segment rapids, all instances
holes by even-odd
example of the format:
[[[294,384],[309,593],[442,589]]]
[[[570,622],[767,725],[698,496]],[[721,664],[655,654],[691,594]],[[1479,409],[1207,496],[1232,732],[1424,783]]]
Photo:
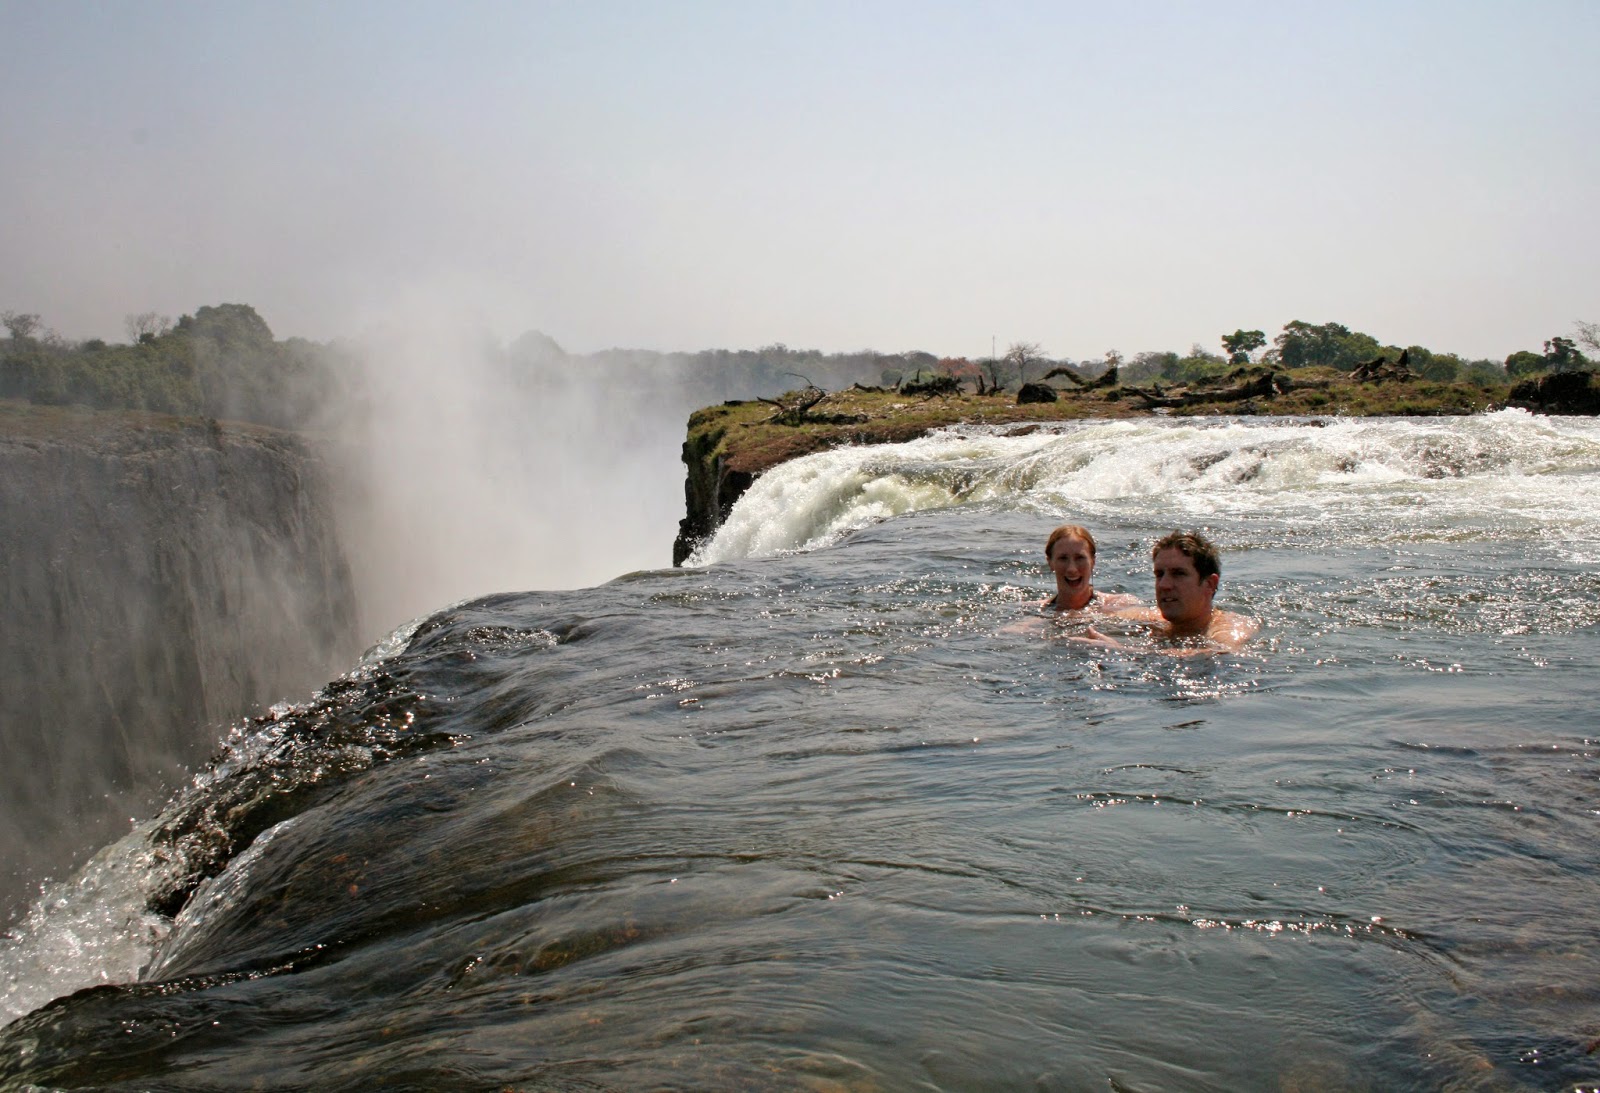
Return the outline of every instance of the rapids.
[[[161,812],[42,896],[0,946],[0,1087],[197,1089],[1588,1089],[1600,1084],[1600,727],[1600,422],[1507,412],[1468,419],[1076,422],[1015,437],[978,429],[797,459],[760,478],[688,569],[630,573],[591,590],[507,593],[451,606],[394,634],[316,696],[234,729],[216,760]],[[1220,603],[1263,620],[1249,653],[1181,658],[1063,642],[1081,623],[1039,618],[1045,533],[1061,520],[1088,524],[1101,540],[1097,586],[1149,598],[1149,542],[1174,527],[1202,528],[1225,548]]]

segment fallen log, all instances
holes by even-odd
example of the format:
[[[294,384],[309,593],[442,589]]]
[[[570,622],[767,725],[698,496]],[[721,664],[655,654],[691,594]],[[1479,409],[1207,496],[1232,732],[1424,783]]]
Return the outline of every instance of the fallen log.
[[[1206,390],[1181,389],[1171,395],[1163,394],[1158,386],[1150,390],[1133,387],[1122,388],[1143,401],[1145,408],[1179,408],[1206,402],[1230,402],[1267,397],[1287,391],[1290,387],[1288,376],[1269,372],[1231,388]]]

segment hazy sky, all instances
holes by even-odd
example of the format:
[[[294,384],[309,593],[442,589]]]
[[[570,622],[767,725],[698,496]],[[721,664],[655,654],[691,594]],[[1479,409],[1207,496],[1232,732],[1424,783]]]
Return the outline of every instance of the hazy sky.
[[[328,339],[394,316],[433,310],[480,323],[504,339],[537,327],[571,349],[790,346],[978,355],[1020,339],[1072,358],[1209,344],[1241,325],[1275,333],[1287,320],[1340,321],[1387,341],[1500,358],[1600,315],[1600,2],[1581,0],[1198,3],[604,3],[0,2],[0,309],[36,312],[64,335],[122,340],[126,313],[252,303],[279,335]]]

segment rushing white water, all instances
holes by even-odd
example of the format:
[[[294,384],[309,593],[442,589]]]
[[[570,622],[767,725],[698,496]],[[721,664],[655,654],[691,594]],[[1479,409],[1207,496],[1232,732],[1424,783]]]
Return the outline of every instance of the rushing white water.
[[[851,531],[904,513],[985,502],[1037,512],[1066,511],[1089,523],[1130,517],[1158,505],[1175,521],[1201,525],[1268,512],[1303,535],[1335,522],[1369,528],[1382,541],[1402,541],[1416,535],[1472,536],[1527,535],[1574,544],[1600,542],[1600,507],[1584,494],[1600,464],[1600,433],[1592,419],[1550,418],[1511,410],[1473,417],[1418,419],[1135,419],[1058,424],[1023,436],[1008,435],[1005,427],[959,427],[904,444],[842,448],[793,460],[760,477],[690,563],[700,565],[825,546]]]

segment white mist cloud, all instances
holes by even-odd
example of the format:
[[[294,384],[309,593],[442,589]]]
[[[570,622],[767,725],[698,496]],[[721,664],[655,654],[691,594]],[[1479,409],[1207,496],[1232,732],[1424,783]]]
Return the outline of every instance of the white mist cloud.
[[[590,586],[636,569],[668,567],[682,503],[683,466],[677,459],[691,398],[587,372],[582,358],[530,363],[452,306],[436,282],[413,296],[417,307],[374,326],[352,346],[361,376],[355,398],[333,402],[321,431],[340,487],[340,528],[353,564],[365,632],[374,637],[411,618],[464,598],[496,592]]]

